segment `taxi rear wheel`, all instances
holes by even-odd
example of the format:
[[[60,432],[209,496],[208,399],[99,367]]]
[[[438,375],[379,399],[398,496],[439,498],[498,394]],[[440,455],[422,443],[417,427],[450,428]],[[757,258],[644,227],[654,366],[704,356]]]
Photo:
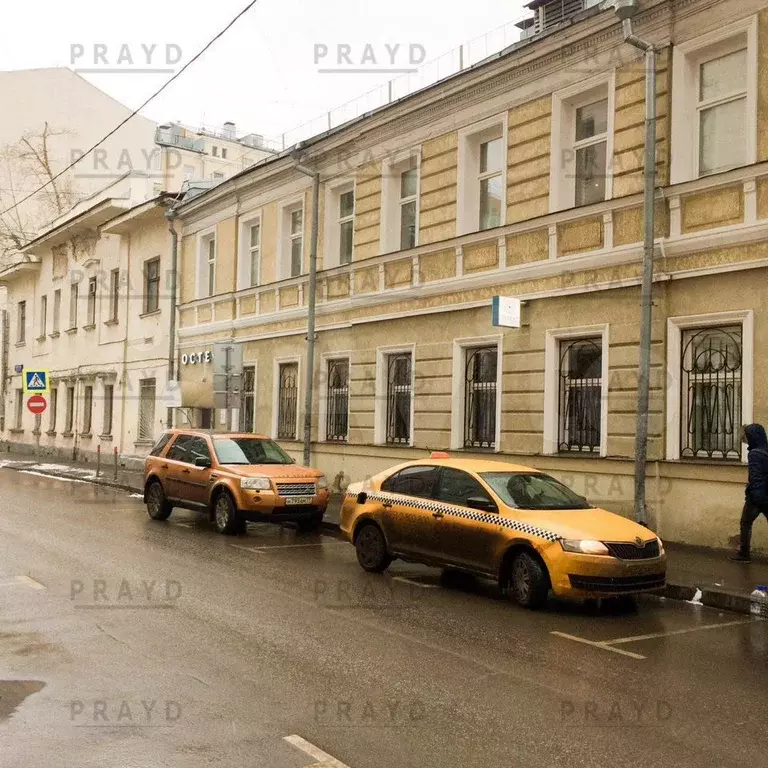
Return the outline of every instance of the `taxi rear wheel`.
[[[362,568],[369,572],[383,572],[392,563],[392,558],[388,552],[385,538],[380,528],[374,524],[365,524],[358,532],[355,538],[355,545],[358,561]]]
[[[526,608],[535,609],[542,607],[546,603],[550,585],[549,577],[545,566],[537,558],[526,552],[521,552],[514,557],[506,571],[503,580],[504,590],[513,597],[518,604]]]

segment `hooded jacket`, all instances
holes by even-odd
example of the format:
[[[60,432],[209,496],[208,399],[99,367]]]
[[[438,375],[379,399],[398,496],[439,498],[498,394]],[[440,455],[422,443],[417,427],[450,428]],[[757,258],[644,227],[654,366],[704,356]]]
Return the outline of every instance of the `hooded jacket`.
[[[745,427],[745,431],[748,447],[748,482],[746,488],[746,499],[763,508],[768,508],[768,439],[764,427],[759,424],[752,424]]]

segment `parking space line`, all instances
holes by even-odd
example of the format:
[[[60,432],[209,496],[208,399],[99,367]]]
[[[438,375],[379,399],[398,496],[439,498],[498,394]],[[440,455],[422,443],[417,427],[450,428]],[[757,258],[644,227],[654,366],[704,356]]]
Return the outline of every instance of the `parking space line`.
[[[430,589],[439,589],[441,585],[421,583],[417,581],[411,579],[407,577],[399,576],[393,576],[391,580],[410,584],[421,588]]]
[[[607,645],[615,645],[635,642],[701,631],[741,625],[753,623],[756,620],[762,619],[751,619],[723,622],[695,627],[664,632],[642,635],[620,638],[603,642]]]
[[[309,742],[297,735],[285,736],[284,740],[296,748],[305,753],[317,761],[324,768],[350,768],[348,766]]]
[[[37,590],[45,590],[46,588],[43,584],[25,575],[21,575],[17,577],[18,581],[25,584],[30,587]]]
[[[272,545],[249,547],[245,547],[232,544],[228,545],[231,546],[253,552],[263,553],[271,550],[300,548],[324,546],[330,544],[344,544],[347,542],[342,542],[335,540],[330,541],[300,544]]]
[[[583,638],[556,631],[552,631],[550,634],[577,642],[595,647],[604,650],[609,651],[635,659],[644,660],[645,656],[609,646],[606,642],[593,641]]]

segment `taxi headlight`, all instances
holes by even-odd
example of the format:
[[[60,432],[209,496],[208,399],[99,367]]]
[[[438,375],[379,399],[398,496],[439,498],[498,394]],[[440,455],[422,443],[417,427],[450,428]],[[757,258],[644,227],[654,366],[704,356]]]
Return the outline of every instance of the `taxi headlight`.
[[[270,480],[266,477],[252,477],[250,478],[245,478],[241,479],[241,488],[245,490],[249,490],[262,491],[271,489],[271,485]]]
[[[316,479],[316,484],[318,489],[324,489],[328,488],[328,478],[324,475],[322,475]]]
[[[609,550],[605,544],[596,540],[561,540],[562,547],[565,551],[583,554],[602,555],[609,555]]]

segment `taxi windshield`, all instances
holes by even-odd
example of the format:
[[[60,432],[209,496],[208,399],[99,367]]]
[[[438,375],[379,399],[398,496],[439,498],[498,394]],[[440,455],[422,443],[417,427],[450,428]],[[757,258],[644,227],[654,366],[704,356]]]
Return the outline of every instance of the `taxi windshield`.
[[[290,464],[294,463],[293,459],[281,449],[278,444],[269,439],[250,437],[237,437],[235,438],[214,438],[213,443],[217,458],[220,464],[227,465],[252,465],[275,464]]]
[[[490,472],[481,474],[481,476],[508,506],[530,510],[568,510],[593,508],[587,501],[564,485],[548,475],[535,473]]]

